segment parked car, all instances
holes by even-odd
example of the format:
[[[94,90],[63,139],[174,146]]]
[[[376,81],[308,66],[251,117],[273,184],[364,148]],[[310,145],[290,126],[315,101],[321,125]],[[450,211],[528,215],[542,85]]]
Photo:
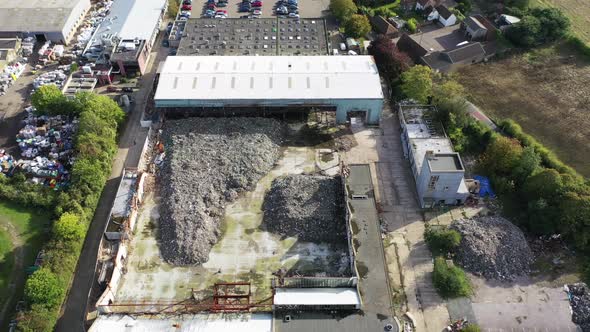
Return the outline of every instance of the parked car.
[[[110,85],[109,85],[106,90],[108,91],[106,92],[118,92],[119,90],[120,89],[114,86]]]
[[[219,1],[217,4],[217,7],[225,7],[227,6],[227,2],[223,1]]]
[[[240,18],[245,19],[251,18],[250,17],[250,15],[243,15],[241,16],[240,17]]]
[[[215,15],[215,17],[213,18],[219,19],[223,19],[227,18],[227,16],[222,14],[218,14],[220,15]]]
[[[288,13],[291,14],[291,13],[295,14],[299,14],[298,10],[293,8],[292,8],[290,9],[289,9]]]
[[[184,5],[192,5],[192,0],[185,0],[181,3]]]
[[[207,0],[207,3],[211,3],[215,4],[215,0]]]
[[[209,3],[206,5],[206,9],[213,10],[215,9],[215,4],[213,3]]]
[[[186,5],[186,4],[182,6],[181,9],[184,10],[190,10],[188,11],[192,10],[192,5]]]
[[[258,16],[262,14],[261,10],[255,9],[257,10],[255,10],[251,13],[256,16]]]
[[[132,87],[123,87],[122,90],[124,92],[132,92],[134,91]]]
[[[276,10],[277,15],[287,15],[289,12],[288,8],[284,6],[280,6],[282,7],[278,7]]]
[[[244,4],[240,5],[240,6],[238,10],[240,12],[249,12],[251,8],[249,4]]]
[[[289,13],[288,17],[293,18],[298,18],[300,17],[299,14],[293,13]]]
[[[225,10],[218,10],[214,13],[217,15],[224,14],[222,15],[227,15],[227,11]]]
[[[263,3],[262,1],[258,0],[255,1],[251,3],[252,7],[262,7]]]
[[[192,11],[181,11],[180,14],[182,16],[186,16],[190,17],[192,13],[190,12]]]

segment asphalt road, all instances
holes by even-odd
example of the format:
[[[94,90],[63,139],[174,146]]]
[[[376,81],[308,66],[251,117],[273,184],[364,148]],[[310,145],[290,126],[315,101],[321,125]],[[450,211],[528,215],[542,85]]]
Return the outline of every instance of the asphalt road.
[[[95,279],[95,271],[99,245],[107,224],[108,218],[116,193],[123,167],[136,167],[140,157],[143,142],[147,134],[147,128],[140,128],[140,118],[147,102],[147,98],[159,63],[167,56],[168,49],[160,47],[163,34],[161,32],[155,44],[150,61],[148,72],[143,76],[139,83],[139,89],[135,94],[136,103],[130,117],[126,123],[125,128],[119,142],[119,149],[115,158],[111,174],[102,193],[93,219],[88,231],[86,238],[78,263],[73,282],[64,306],[62,315],[58,321],[55,330],[59,332],[81,331],[85,330],[86,313],[88,304],[88,299]]]

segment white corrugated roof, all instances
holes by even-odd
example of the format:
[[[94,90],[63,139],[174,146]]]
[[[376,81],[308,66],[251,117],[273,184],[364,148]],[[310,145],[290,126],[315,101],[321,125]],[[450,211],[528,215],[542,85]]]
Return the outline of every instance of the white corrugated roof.
[[[114,34],[121,39],[132,39],[147,40],[151,38],[157,22],[165,5],[167,0],[115,0],[112,5],[109,14],[100,25],[95,34],[92,43],[99,44],[103,34]]]
[[[163,66],[154,100],[214,100],[237,99],[383,99],[380,80],[376,64],[371,56],[169,56]]]
[[[357,291],[353,288],[277,288],[274,297],[274,304],[277,305],[351,305],[360,306],[360,300]]]
[[[152,317],[132,317],[125,315],[99,316],[90,328],[89,332],[138,332],[159,331],[182,332],[210,332],[229,331],[252,332],[272,332],[272,315],[268,314],[245,314],[237,315],[232,319],[220,315],[214,314],[209,315],[201,314],[199,315],[184,315],[176,317],[171,316],[167,319],[160,319]]]

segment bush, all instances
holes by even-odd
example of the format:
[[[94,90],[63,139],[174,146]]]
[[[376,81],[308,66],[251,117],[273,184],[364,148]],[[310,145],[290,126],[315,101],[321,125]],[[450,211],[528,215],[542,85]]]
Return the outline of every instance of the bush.
[[[481,328],[478,325],[471,323],[465,327],[460,331],[464,332],[481,332]]]
[[[355,4],[352,0],[330,0],[330,9],[334,15],[339,21],[343,22],[347,21],[349,17],[358,12],[358,9]]]
[[[80,241],[84,238],[86,227],[82,224],[79,216],[69,212],[65,212],[67,213],[62,214],[58,220],[54,224],[53,229],[53,233],[55,237],[56,241],[63,243],[68,243]]]
[[[566,40],[568,44],[581,54],[586,57],[590,58],[590,46],[578,37],[574,35],[571,34],[567,36]]]
[[[411,18],[407,21],[406,26],[409,31],[409,32],[414,33],[417,31],[418,23],[416,19],[415,18]]]
[[[447,229],[434,229],[430,227],[425,230],[425,240],[429,248],[434,255],[445,255],[452,252],[457,248],[461,241],[461,237],[460,233],[455,230]]]
[[[49,268],[44,267],[34,272],[27,280],[25,286],[25,300],[31,305],[37,304],[49,309],[55,308],[61,304],[61,298],[64,294],[64,290],[57,277]]]
[[[354,14],[344,21],[344,25],[345,33],[349,36],[356,38],[365,37],[371,30],[371,26],[369,20],[365,15]]]
[[[442,257],[436,257],[434,261],[433,282],[438,294],[445,298],[452,298],[464,296],[468,296],[472,293],[471,286],[463,270],[456,266],[448,266],[446,260]]]
[[[567,35],[570,24],[569,20],[558,8],[534,8],[517,23],[512,26],[507,30],[506,34],[509,40],[518,45],[526,47],[534,46],[557,40]]]
[[[49,309],[42,305],[36,304],[32,305],[32,310],[26,312],[19,318],[18,323],[18,330],[24,332],[53,332],[53,328],[57,320],[58,312],[54,310]]]

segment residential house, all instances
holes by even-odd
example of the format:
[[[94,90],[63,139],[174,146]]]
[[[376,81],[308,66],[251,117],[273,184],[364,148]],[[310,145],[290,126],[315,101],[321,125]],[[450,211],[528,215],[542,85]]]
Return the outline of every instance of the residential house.
[[[399,50],[405,52],[412,58],[415,63],[420,64],[427,65],[435,71],[444,72],[450,72],[455,70],[460,66],[479,62],[483,61],[495,53],[494,41],[471,42],[465,37],[465,32],[460,25],[455,25],[435,30],[429,32],[410,35],[404,34],[397,40],[394,39]]]
[[[432,10],[428,15],[427,19],[431,21],[434,20],[438,20],[443,26],[447,27],[453,25],[457,23],[457,18],[454,13],[451,12],[447,7],[443,5],[439,5],[432,9]]]
[[[371,17],[371,23],[375,31],[379,34],[385,35],[386,37],[391,38],[395,38],[399,36],[399,30],[390,23],[384,17],[376,15],[376,16]]]
[[[415,9],[421,11],[423,11],[431,7],[432,8],[442,5],[448,8],[454,8],[457,6],[457,2],[454,0],[417,0],[416,2]]]
[[[472,41],[487,41],[495,39],[495,33],[496,29],[491,22],[481,15],[474,15],[466,18],[461,24],[465,32],[465,36]]]
[[[462,65],[471,64],[481,62],[486,58],[486,53],[481,43],[477,42],[473,43],[468,43],[452,50],[440,52],[433,52],[426,55],[421,58],[421,62],[427,65],[434,70],[440,72],[452,72]]]

